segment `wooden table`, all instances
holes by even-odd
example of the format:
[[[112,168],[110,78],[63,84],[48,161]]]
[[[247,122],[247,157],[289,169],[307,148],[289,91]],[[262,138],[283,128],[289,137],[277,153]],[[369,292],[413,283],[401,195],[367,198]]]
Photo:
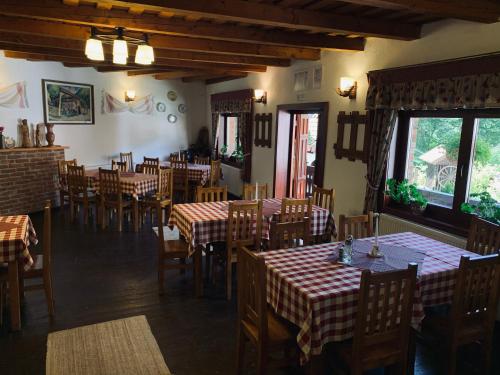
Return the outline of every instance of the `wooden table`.
[[[27,215],[18,215],[16,216],[0,216],[0,263],[8,263],[9,293],[10,298],[11,322],[11,329],[14,331],[21,329],[20,307],[20,274],[23,268],[28,271],[33,264],[33,260],[29,252],[28,246],[32,243],[35,244],[38,242],[35,231],[30,219]]]
[[[205,185],[210,178],[211,166],[207,165],[188,163],[188,180],[198,185]],[[159,163],[162,168],[170,168],[170,161],[164,161]]]

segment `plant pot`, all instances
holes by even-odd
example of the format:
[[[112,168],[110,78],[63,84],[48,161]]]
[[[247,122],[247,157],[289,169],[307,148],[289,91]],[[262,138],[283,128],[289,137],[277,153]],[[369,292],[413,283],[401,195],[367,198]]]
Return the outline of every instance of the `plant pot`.
[[[417,215],[421,215],[424,213],[427,206],[421,206],[417,204],[413,203],[410,204],[410,209],[412,213],[412,214]]]

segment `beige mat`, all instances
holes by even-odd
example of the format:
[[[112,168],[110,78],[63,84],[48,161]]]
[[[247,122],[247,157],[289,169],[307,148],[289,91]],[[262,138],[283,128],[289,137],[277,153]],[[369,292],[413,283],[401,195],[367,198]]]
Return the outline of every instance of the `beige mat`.
[[[112,374],[129,375],[163,374],[167,375],[171,374],[165,362],[144,315],[117,320],[50,333],[47,342],[46,375],[108,375]]]

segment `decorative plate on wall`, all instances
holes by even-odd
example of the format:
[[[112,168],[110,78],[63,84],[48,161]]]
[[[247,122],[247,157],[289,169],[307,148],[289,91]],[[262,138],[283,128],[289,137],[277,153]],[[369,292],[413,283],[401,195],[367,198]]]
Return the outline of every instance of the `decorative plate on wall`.
[[[178,109],[179,113],[183,114],[187,112],[187,106],[184,104],[179,104]]]
[[[166,104],[162,102],[158,102],[156,105],[156,110],[159,112],[165,112],[166,110]]]
[[[177,93],[174,91],[168,91],[167,96],[168,99],[172,101],[175,101],[177,98]]]
[[[169,114],[167,118],[168,122],[171,123],[175,123],[177,120],[177,116],[173,114]]]

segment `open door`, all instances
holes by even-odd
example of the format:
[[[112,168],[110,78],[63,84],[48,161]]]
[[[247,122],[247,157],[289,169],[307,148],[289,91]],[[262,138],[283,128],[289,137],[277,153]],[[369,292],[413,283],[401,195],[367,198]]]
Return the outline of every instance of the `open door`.
[[[290,196],[297,198],[304,198],[306,195],[307,173],[307,146],[308,140],[309,120],[307,116],[298,114],[295,115],[293,144],[292,155],[291,187]]]

